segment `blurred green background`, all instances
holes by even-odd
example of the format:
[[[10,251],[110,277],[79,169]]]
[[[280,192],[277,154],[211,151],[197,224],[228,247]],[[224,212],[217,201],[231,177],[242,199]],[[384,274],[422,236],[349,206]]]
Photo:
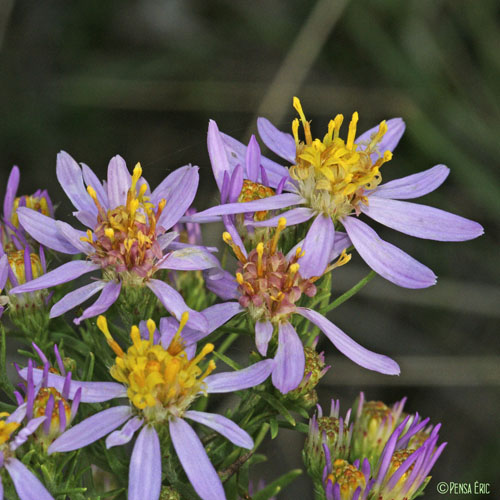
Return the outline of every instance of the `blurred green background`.
[[[492,482],[490,498],[498,498],[500,456],[499,409],[500,362],[499,343],[500,294],[498,256],[500,89],[500,58],[499,3],[494,0],[323,0],[213,1],[193,0],[27,1],[1,0],[0,5],[0,140],[1,182],[4,187],[11,165],[18,164],[22,172],[21,191],[27,193],[46,186],[59,205],[58,218],[69,218],[71,209],[55,178],[55,157],[61,148],[92,167],[103,179],[110,156],[120,153],[131,167],[140,160],[153,187],[170,170],[191,162],[201,167],[201,180],[197,206],[202,209],[217,200],[206,148],[207,119],[214,118],[223,131],[247,142],[259,113],[273,120],[282,129],[288,129],[295,114],[291,105],[292,95],[299,95],[316,135],[323,135],[328,120],[339,112],[349,115],[356,109],[360,114],[360,132],[393,115],[404,117],[408,129],[394,157],[382,172],[385,181],[445,163],[451,168],[451,176],[439,190],[422,201],[482,222],[487,233],[478,240],[459,244],[420,241],[377,226],[382,236],[430,266],[440,278],[436,288],[417,291],[399,289],[377,277],[357,296],[332,314],[331,319],[365,346],[399,360],[403,375],[394,379],[363,370],[335,353],[328,342],[321,340],[331,366],[319,393],[324,407],[332,397],[340,397],[344,411],[362,388],[369,399],[382,399],[389,404],[408,394],[408,408],[443,424],[442,439],[450,443],[434,470],[426,498],[443,498],[434,489],[438,481]],[[300,467],[301,436],[285,431],[267,447],[270,464],[255,472],[269,481],[291,467]],[[350,264],[335,273],[334,292],[338,296],[368,271],[356,255]],[[307,478],[302,477],[279,498],[312,499]],[[206,240],[217,243],[220,238],[219,226],[205,227]]]

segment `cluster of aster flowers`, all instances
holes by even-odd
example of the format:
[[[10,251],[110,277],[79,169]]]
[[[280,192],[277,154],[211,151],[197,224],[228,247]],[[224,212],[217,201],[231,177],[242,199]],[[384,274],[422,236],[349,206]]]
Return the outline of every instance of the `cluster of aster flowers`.
[[[47,190],[19,197],[20,170],[14,166],[8,179],[0,225],[0,391],[0,500],[127,498],[131,500],[273,498],[300,473],[293,470],[255,491],[251,467],[265,458],[257,451],[267,436],[274,439],[282,427],[307,433],[303,458],[317,498],[329,500],[404,500],[420,495],[445,444],[437,444],[439,427],[403,412],[404,400],[390,408],[381,402],[366,402],[362,392],[357,405],[341,418],[339,401],[333,401],[329,417],[318,406],[317,386],[330,368],[324,361],[337,351],[364,369],[398,376],[399,364],[386,355],[365,348],[325,316],[342,301],[332,297],[332,275],[358,255],[377,274],[401,287],[422,288],[436,284],[434,272],[379,236],[363,219],[368,217],[391,228],[419,238],[461,242],[483,234],[480,224],[432,207],[404,201],[430,193],[444,181],[450,170],[443,165],[383,184],[381,167],[393,159],[393,152],[405,129],[400,118],[385,121],[356,138],[358,114],[354,112],[344,139],[341,130],[343,115],[332,118],[322,139],[315,139],[298,98],[292,101],[298,115],[287,134],[262,117],[256,122],[262,142],[283,161],[277,162],[263,156],[256,136],[246,145],[225,134],[210,120],[208,131],[208,154],[220,196],[220,204],[199,212],[193,206],[199,182],[198,166],[187,165],[172,171],[152,190],[139,163],[130,171],[124,159],[116,155],[108,164],[106,180],[62,151],[57,157],[56,176],[75,209],[73,222],[58,220]],[[204,225],[222,221],[221,248],[205,246],[202,237]],[[24,359],[7,375],[6,345],[15,340]],[[317,351],[321,331],[329,340]],[[346,294],[350,297],[366,282],[366,278]],[[249,353],[244,337],[252,337]]]

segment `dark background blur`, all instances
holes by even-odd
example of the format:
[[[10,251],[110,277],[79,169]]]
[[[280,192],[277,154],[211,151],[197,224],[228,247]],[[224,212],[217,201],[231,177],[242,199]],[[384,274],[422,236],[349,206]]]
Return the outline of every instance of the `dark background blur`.
[[[437,286],[427,290],[402,290],[377,277],[359,295],[334,312],[330,318],[366,347],[392,356],[401,363],[402,375],[394,379],[363,370],[340,356],[323,340],[331,370],[322,382],[320,398],[324,408],[331,397],[341,397],[343,413],[362,388],[368,397],[391,403],[408,394],[407,408],[443,424],[441,438],[449,443],[435,470],[425,498],[444,498],[436,493],[437,481],[492,482],[490,498],[498,498],[500,455],[499,410],[499,336],[500,298],[498,256],[500,89],[500,41],[498,1],[482,0],[330,0],[206,1],[200,0],[28,1],[0,0],[0,138],[1,182],[4,187],[11,165],[20,165],[22,175],[20,192],[29,193],[45,186],[59,204],[58,218],[68,218],[71,208],[55,179],[55,157],[62,148],[104,177],[108,160],[119,152],[131,166],[140,160],[153,187],[171,170],[189,162],[201,166],[201,181],[197,204],[200,209],[217,200],[206,148],[207,119],[216,118],[221,130],[247,142],[258,114],[265,115],[286,131],[295,115],[291,105],[292,95],[299,95],[317,136],[325,133],[327,121],[337,113],[360,112],[360,132],[386,118],[402,116],[408,127],[393,160],[382,171],[385,181],[445,163],[452,169],[445,185],[422,201],[482,222],[487,233],[480,239],[460,244],[422,241],[379,228],[381,235],[431,267],[440,278]],[[291,467],[300,467],[301,436],[284,430],[267,448],[271,465],[258,470],[268,482]],[[344,292],[367,272],[356,255],[350,265],[335,272],[334,295]],[[279,498],[312,498],[304,475]],[[204,228],[206,240],[216,244],[221,237],[218,226]]]

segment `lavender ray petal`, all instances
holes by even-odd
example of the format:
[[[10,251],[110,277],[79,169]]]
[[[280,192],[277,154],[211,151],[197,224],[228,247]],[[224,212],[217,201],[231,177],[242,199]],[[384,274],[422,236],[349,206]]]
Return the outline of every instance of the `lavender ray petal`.
[[[197,216],[204,217],[218,215],[229,215],[241,213],[279,209],[286,208],[290,206],[303,204],[305,201],[300,195],[292,193],[284,193],[286,194],[277,195],[262,199],[248,202],[241,202],[219,205],[198,213]]]
[[[0,478],[0,500],[4,500],[4,492],[3,485],[1,477]],[[0,468],[2,468],[4,463],[3,454],[4,453],[0,451]]]
[[[146,283],[163,305],[178,321],[184,312],[189,312],[189,319],[187,325],[195,330],[208,331],[208,323],[204,316],[200,313],[189,308],[180,294],[166,283],[156,279],[151,279]]]
[[[266,380],[275,367],[275,363],[273,359],[268,359],[256,363],[247,368],[233,372],[226,372],[210,375],[205,380],[208,393],[224,393],[237,391],[256,386]]]
[[[290,323],[286,322],[279,325],[278,347],[275,359],[275,367],[272,373],[272,381],[274,386],[284,394],[296,388],[300,383],[304,377],[305,359],[304,351],[302,343],[294,328]]]
[[[157,240],[162,250],[166,249],[179,235],[180,234],[174,231],[170,231],[170,232],[164,234],[160,236]]]
[[[228,160],[228,156],[225,145],[223,141],[223,137],[221,134],[215,121],[210,120],[209,123],[207,138],[207,147],[214,176],[220,192],[222,189],[224,174],[226,171],[229,175],[232,169],[231,168]]]
[[[16,294],[35,291],[40,289],[47,288],[68,282],[90,272],[100,268],[100,266],[89,261],[75,260],[64,264],[46,274],[43,275],[36,279],[16,287],[12,289],[10,293]]]
[[[208,330],[210,333],[214,331],[218,328],[223,325],[233,317],[244,310],[237,302],[228,302],[226,303],[216,304],[207,308],[202,311],[202,313],[208,321]]]
[[[182,419],[178,418],[169,422],[169,427],[171,439],[180,461],[189,480],[197,493],[205,500],[223,500],[226,498],[223,486],[218,475],[210,461],[200,440],[191,427]]]
[[[94,214],[90,212],[86,211],[77,211],[73,212],[73,214],[80,223],[89,228],[93,229],[96,227],[97,223],[97,216]]]
[[[203,273],[206,285],[209,290],[222,299],[225,300],[237,299],[239,296],[238,285],[234,276],[227,271],[223,270],[223,272],[210,272],[215,270],[213,269]]]
[[[345,249],[352,245],[351,241],[346,233],[339,231],[335,231],[334,244],[329,258],[329,262],[331,262],[339,256],[342,252]],[[289,262],[292,257],[296,255],[298,248],[302,249],[304,244],[304,240],[301,240],[287,253],[286,258]]]
[[[89,255],[94,252],[94,248],[90,244],[86,242],[81,240],[81,238],[87,237],[87,233],[83,231],[78,230],[74,228],[68,224],[62,221],[56,221],[56,226],[60,234],[72,245],[81,252]]]
[[[305,238],[303,248],[304,256],[298,260],[300,267],[299,273],[304,278],[309,278],[322,275],[329,263],[329,259],[334,245],[335,235],[335,230],[333,222],[330,216],[319,214],[312,224]]]
[[[73,399],[78,391],[81,387],[81,401],[87,403],[95,403],[104,402],[113,399],[126,397],[126,389],[124,385],[114,382],[83,382],[72,380],[69,391],[69,399]],[[62,393],[65,381],[65,377],[52,373],[48,373],[48,386],[53,387]],[[35,384],[41,383],[43,376],[43,370],[34,367],[33,372],[33,379]],[[28,368],[24,368],[18,372],[20,377],[27,381],[28,372]]]
[[[362,208],[363,213],[382,224],[409,235],[421,238],[442,241],[465,241],[481,236],[485,232],[480,224],[462,217],[433,207],[402,201],[374,197],[370,197],[369,205]]]
[[[356,249],[365,262],[375,271],[386,279],[402,287],[415,289],[428,287],[436,284],[436,277],[431,270],[400,249],[380,238],[373,229],[355,217],[345,217],[342,221],[348,235]]]
[[[10,443],[9,447],[11,451],[15,451],[19,447],[23,445],[27,440],[29,436],[33,434],[38,428],[42,424],[47,421],[47,417],[43,416],[42,417],[32,418],[20,432],[15,436],[14,440]]]
[[[431,168],[422,172],[388,182],[379,186],[374,190],[370,192],[369,196],[375,196],[379,198],[402,199],[409,199],[421,197],[437,189],[444,181],[448,176],[450,169],[444,165],[438,164]]]
[[[57,156],[56,173],[57,178],[61,186],[74,206],[79,211],[88,212],[97,216],[97,209],[92,199],[85,188],[81,169],[77,162],[65,151],[61,151]]]
[[[25,207],[19,207],[17,212],[21,226],[37,241],[46,247],[59,252],[69,254],[77,254],[81,252],[80,248],[71,243],[60,233],[55,220],[36,211]]]
[[[174,192],[180,188],[180,183],[188,171],[194,168],[190,165],[186,165],[176,169],[169,174],[153,191],[151,195],[151,202],[156,206],[163,199],[167,200],[171,195]]]
[[[17,494],[21,500],[54,500],[54,499],[34,474],[21,462],[13,457],[5,461],[5,466],[14,484]]]
[[[55,440],[48,448],[49,455],[55,452],[64,452],[71,451],[82,448],[96,441],[112,431],[131,418],[132,414],[129,406],[118,406],[107,409],[95,414],[69,429]]]
[[[51,308],[50,313],[50,318],[52,318],[60,316],[74,307],[82,303],[103,289],[106,284],[104,281],[94,281],[94,282],[68,293]]]
[[[231,176],[227,198],[227,201],[231,203],[236,202],[242,190],[244,176],[243,172],[243,168],[240,164],[233,169]]]
[[[261,355],[265,357],[267,354],[268,345],[273,333],[273,326],[270,321],[266,320],[264,321],[257,321],[255,325],[255,335],[256,345],[257,349]]]
[[[166,256],[157,267],[160,269],[168,269],[188,271],[193,270],[202,270],[220,266],[218,259],[211,253],[200,247],[187,247],[183,249],[173,251]]]
[[[19,185],[20,177],[20,171],[18,167],[14,166],[11,170],[7,183],[6,193],[5,194],[3,206],[3,215],[4,219],[11,220],[13,206],[16,196]]]
[[[198,166],[192,166],[185,174],[179,182],[178,188],[170,192],[167,198],[165,207],[157,223],[158,227],[162,227],[167,230],[174,226],[185,213],[192,203],[194,199],[198,187],[199,179]]]
[[[387,120],[387,131],[378,145],[378,149],[382,154],[386,151],[393,151],[399,142],[405,130],[405,122],[400,118],[394,118]],[[372,135],[378,132],[379,126],[377,125],[360,135],[355,141],[358,146],[358,150],[361,151],[365,149],[365,146],[360,143],[367,142],[369,143]],[[376,152],[371,154],[372,161],[376,161],[379,155]]]
[[[94,172],[90,168],[90,167],[83,163],[81,163],[83,178],[86,185],[92,187],[95,191],[99,202],[106,211],[109,207],[109,204],[107,192],[104,188],[102,183]]]
[[[292,164],[295,164],[296,160],[296,146],[295,141],[292,135],[279,130],[267,119],[260,116],[257,120],[257,126],[259,134],[263,142],[271,151]]]
[[[117,155],[110,160],[108,165],[107,178],[107,187],[109,204],[109,208],[115,208],[118,206],[126,204],[127,194],[131,186],[132,178],[127,168],[125,160],[121,156]]]
[[[291,190],[296,190],[295,186],[290,176],[287,168],[261,155],[261,165],[264,169],[269,181],[270,187],[276,188],[284,176],[288,179],[284,189]],[[238,164],[245,164],[247,146],[233,138],[221,132],[222,139],[227,153],[227,157],[230,163],[230,168],[234,168]]]
[[[73,320],[75,324],[79,325],[84,319],[94,317],[107,311],[111,305],[115,303],[120,294],[121,288],[121,282],[110,281],[106,284],[97,300],[92,305],[86,309],[84,311],[80,317]]]
[[[260,168],[261,151],[258,143],[254,135],[252,133],[246,152],[245,161],[247,177],[251,182],[257,183],[259,178]]]
[[[248,449],[253,449],[253,440],[249,434],[232,421],[224,416],[205,412],[195,411],[186,411],[183,417],[193,420],[214,430],[225,437],[237,446]]]
[[[399,375],[400,371],[399,365],[394,361],[388,357],[368,350],[357,343],[321,314],[313,310],[300,307],[296,312],[303,316],[319,327],[340,352],[359,365],[365,368],[389,375]]]
[[[245,225],[250,225],[254,227],[276,227],[279,221],[283,216],[287,222],[287,226],[291,226],[305,222],[312,218],[314,216],[314,212],[312,209],[305,207],[298,207],[300,208],[295,208],[278,215],[266,220],[260,221],[251,221],[245,222]]]
[[[6,423],[13,422],[20,423],[25,417],[27,413],[27,403],[23,403],[12,413],[6,418]]]
[[[155,429],[151,425],[146,425],[140,432],[133,449],[130,462],[128,496],[128,500],[158,500],[160,496],[162,477],[162,461],[159,438]]]
[[[0,291],[4,289],[9,273],[9,269],[10,267],[7,254],[4,254],[0,259]]]

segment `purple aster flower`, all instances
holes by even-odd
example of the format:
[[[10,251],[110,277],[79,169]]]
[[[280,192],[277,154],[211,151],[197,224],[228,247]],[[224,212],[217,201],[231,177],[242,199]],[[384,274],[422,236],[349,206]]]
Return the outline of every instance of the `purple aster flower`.
[[[140,431],[133,448],[130,464],[128,498],[134,500],[146,498],[155,500],[159,498],[161,487],[161,458],[160,441],[156,428],[168,425],[170,436],[175,450],[190,482],[203,500],[219,500],[225,498],[223,486],[199,438],[185,419],[200,423],[220,433],[236,445],[249,449],[253,447],[252,438],[242,429],[224,416],[190,410],[189,407],[200,394],[231,392],[255,386],[263,382],[272,371],[273,360],[264,360],[238,372],[210,374],[216,366],[212,359],[203,371],[199,365],[213,349],[213,344],[206,344],[193,359],[188,356],[181,333],[187,322],[189,313],[185,312],[176,331],[172,336],[167,324],[158,332],[155,324],[151,319],[146,322],[149,339],[142,339],[139,327],[133,326],[131,330],[132,345],[125,353],[111,336],[105,318],[101,315],[96,322],[117,356],[116,362],[111,369],[111,375],[122,384],[123,391],[129,399],[130,404],[109,408],[90,417],[68,430],[50,446],[49,453],[70,451],[81,448],[107,435],[106,444],[107,448],[128,443],[136,432]],[[148,359],[147,363],[137,363],[139,359]]]
[[[306,252],[300,262],[303,277],[311,277],[321,264],[324,270],[328,264],[328,256],[336,241],[335,234],[340,226],[344,227],[350,240],[366,263],[380,275],[400,286],[408,288],[423,288],[435,284],[436,278],[431,270],[395,246],[381,239],[359,216],[364,214],[382,224],[415,237],[441,241],[464,241],[480,236],[484,229],[477,223],[433,207],[402,201],[419,197],[431,192],[441,185],[450,171],[445,165],[437,165],[426,171],[380,185],[381,180],[380,167],[392,158],[392,153],[406,128],[400,117],[389,120],[355,138],[358,114],[353,114],[346,141],[338,136],[344,116],[338,115],[329,123],[328,131],[323,140],[313,138],[299,100],[294,97],[294,106],[299,114],[305,137],[304,141],[299,139],[299,119],[295,119],[292,126],[293,136],[279,131],[266,118],[258,118],[258,128],[262,139],[271,150],[291,164],[289,171],[292,181],[285,186],[293,192],[280,197],[291,196],[291,203],[274,206],[273,197],[241,204],[233,203],[211,208],[197,215],[201,218],[289,207],[283,214],[291,225],[314,219],[302,246]],[[245,147],[236,141],[226,139],[226,147],[217,149],[218,157],[242,156]],[[247,221],[252,227],[277,226],[280,215],[261,221]]]
[[[17,194],[20,178],[20,172],[18,167],[14,166],[10,173],[7,183],[3,206],[3,222],[9,231],[21,230],[16,210],[20,207],[26,207],[34,210],[48,217],[53,217],[54,213],[52,202],[46,190],[38,190],[32,195],[25,195],[18,197]]]
[[[26,382],[19,385],[25,396],[16,390],[14,394],[20,407],[16,411],[20,416],[24,414],[28,422],[32,419],[42,416],[47,417],[42,425],[36,431],[38,440],[47,448],[55,438],[64,432],[70,425],[76,414],[81,399],[82,387],[72,387],[72,373],[66,371],[65,367],[56,344],[53,345],[57,363],[57,368],[52,368],[46,356],[35,343],[32,343],[34,349],[37,353],[42,362],[41,381],[37,375],[37,383],[35,381],[33,361],[29,358],[27,370],[21,370],[16,366],[20,377]],[[64,383],[61,391],[49,384],[49,372],[57,373],[64,377]],[[72,399],[71,406],[68,402]]]
[[[228,286],[227,294],[231,293],[239,302],[227,302],[224,322],[245,309],[255,323],[255,336],[257,349],[262,356],[266,356],[269,344],[272,339],[277,340],[276,363],[272,376],[273,385],[284,394],[298,387],[304,376],[305,362],[304,349],[300,338],[289,320],[291,314],[299,314],[318,326],[329,339],[342,353],[361,366],[381,373],[395,375],[400,373],[398,364],[386,356],[369,351],[358,344],[321,314],[311,309],[295,305],[303,295],[311,297],[316,294],[315,282],[323,271],[313,273],[313,277],[307,278],[302,276],[299,260],[304,253],[300,247],[294,248],[287,256],[278,250],[279,235],[286,225],[286,219],[281,217],[273,239],[258,244],[249,254],[235,243],[228,232],[224,233],[223,238],[232,248],[238,260],[238,267],[235,279],[231,285],[228,275],[224,274],[219,280]],[[330,268],[345,264],[350,259],[343,250],[339,261]],[[330,259],[339,253],[337,248],[332,246]]]
[[[11,479],[18,495],[21,500],[54,500],[50,494],[34,474],[20,461],[16,457],[16,451],[18,447],[25,443],[29,436],[45,421],[46,417],[42,416],[31,420],[22,429],[20,421],[24,418],[17,411],[10,415],[4,412],[0,413],[0,470],[4,467]],[[0,477],[0,500],[4,499],[4,491],[1,476]]]
[[[217,259],[203,247],[186,245],[172,241],[178,236],[175,232],[165,232],[174,226],[190,205],[195,195],[198,183],[198,167],[185,166],[173,172],[152,192],[142,174],[142,169],[138,163],[134,169],[133,176],[129,174],[124,160],[118,155],[109,162],[107,183],[102,184],[86,164],[81,167],[64,151],[58,155],[57,166],[58,180],[77,210],[74,214],[78,220],[88,227],[86,233],[76,229],[61,221],[54,220],[26,207],[18,209],[19,220],[28,233],[45,246],[62,253],[73,254],[84,253],[88,258],[68,262],[39,278],[13,289],[11,293],[20,293],[55,286],[72,280],[96,270],[102,270],[102,277],[68,294],[53,306],[50,313],[51,317],[59,316],[100,292],[99,298],[76,319],[75,324],[104,312],[118,299],[122,287],[138,288],[146,286],[153,292],[168,311],[178,318],[187,308],[181,295],[166,283],[153,277],[158,270],[200,270],[219,265]],[[194,328],[206,330],[206,321],[200,313],[190,310],[190,320]]]

